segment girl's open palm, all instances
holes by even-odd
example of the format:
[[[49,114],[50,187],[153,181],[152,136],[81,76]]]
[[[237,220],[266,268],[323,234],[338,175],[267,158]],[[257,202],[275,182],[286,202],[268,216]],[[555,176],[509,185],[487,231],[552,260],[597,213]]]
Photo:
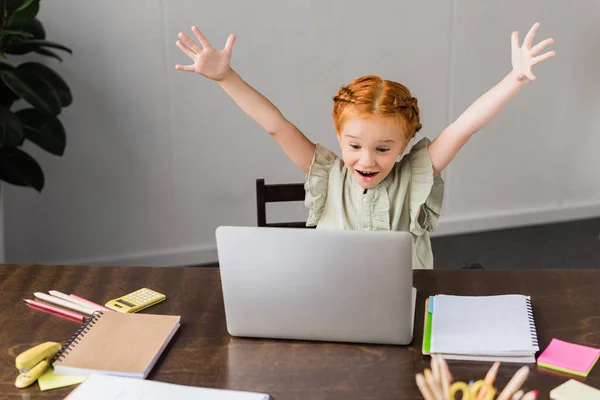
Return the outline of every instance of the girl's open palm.
[[[232,54],[232,50],[235,39],[235,35],[230,35],[226,43],[225,48],[221,51],[213,48],[205,37],[195,25],[192,30],[199,41],[201,46],[197,44],[184,33],[179,33],[179,37],[182,41],[177,41],[177,45],[194,63],[190,65],[176,65],[176,69],[188,72],[194,72],[216,81],[222,80],[229,68]]]
[[[519,47],[518,32],[513,32],[511,37],[512,47],[511,55],[512,61],[513,71],[519,81],[535,80],[536,78],[532,72],[532,67],[537,64],[542,62],[554,56],[556,52],[552,51],[539,55],[544,48],[553,43],[553,39],[549,38],[544,40],[532,47],[533,40],[539,26],[539,23],[535,23],[527,34],[523,42],[523,45]]]

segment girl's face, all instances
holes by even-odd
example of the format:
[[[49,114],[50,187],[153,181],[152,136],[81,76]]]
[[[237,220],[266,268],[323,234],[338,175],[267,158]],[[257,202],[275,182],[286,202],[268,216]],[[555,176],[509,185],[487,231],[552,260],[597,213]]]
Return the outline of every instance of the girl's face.
[[[403,127],[389,119],[374,116],[367,119],[351,119],[345,122],[338,137],[342,152],[344,163],[360,186],[365,189],[371,189],[381,182],[390,172],[394,166],[398,156],[402,154],[408,143]]]

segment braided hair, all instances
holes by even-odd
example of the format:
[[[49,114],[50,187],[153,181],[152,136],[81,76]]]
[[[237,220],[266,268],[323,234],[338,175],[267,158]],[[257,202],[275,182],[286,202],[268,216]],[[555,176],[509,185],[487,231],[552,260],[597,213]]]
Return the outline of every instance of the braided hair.
[[[368,75],[356,79],[347,85],[340,88],[333,98],[334,102],[332,113],[336,130],[339,134],[345,121],[352,117],[363,117],[374,115],[386,118],[395,119],[405,127],[407,141],[413,138],[422,126],[420,122],[418,102],[411,94],[407,87],[399,83],[382,79],[378,76]]]

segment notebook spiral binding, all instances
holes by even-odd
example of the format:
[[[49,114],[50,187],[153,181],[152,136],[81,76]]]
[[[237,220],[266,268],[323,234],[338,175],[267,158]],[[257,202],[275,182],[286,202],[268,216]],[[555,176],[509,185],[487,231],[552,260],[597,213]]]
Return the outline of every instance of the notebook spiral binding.
[[[96,311],[89,316],[85,318],[83,323],[73,335],[65,342],[61,348],[53,358],[51,363],[58,361],[62,361],[68,354],[79,342],[96,323],[103,315],[103,311]]]
[[[534,347],[539,349],[539,344],[537,334],[537,330],[535,324],[533,313],[533,311],[530,298],[527,298],[526,301],[527,312],[529,321],[529,328],[531,336],[532,342],[532,344]]]

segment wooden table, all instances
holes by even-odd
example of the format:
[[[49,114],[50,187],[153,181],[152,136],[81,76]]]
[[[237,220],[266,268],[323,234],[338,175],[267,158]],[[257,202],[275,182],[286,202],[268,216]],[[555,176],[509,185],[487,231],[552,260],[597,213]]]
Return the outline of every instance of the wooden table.
[[[469,295],[520,293],[531,294],[541,347],[545,347],[553,337],[588,345],[600,347],[600,269],[499,271],[464,270],[460,271],[414,271],[414,283],[419,293],[413,346],[388,346],[232,338],[227,334],[218,269],[204,268],[162,267],[6,266],[0,266],[0,341],[2,345],[0,391],[2,398],[63,398],[73,387],[41,392],[37,383],[26,389],[16,389],[13,384],[18,372],[13,364],[15,356],[29,347],[50,340],[64,343],[80,324],[28,308],[21,298],[33,298],[32,292],[55,289],[67,293],[75,293],[101,303],[144,286],[166,293],[169,300],[144,311],[150,313],[177,314],[182,316],[182,327],[149,376],[153,380],[189,385],[266,392],[277,400],[300,399],[420,399],[413,375],[429,366],[429,358],[421,355],[423,310],[425,296],[439,293]],[[566,381],[569,377],[534,367],[526,387],[540,390],[539,399],[546,399],[551,389]],[[449,362],[454,377],[460,380],[483,377],[491,363]],[[502,364],[496,384],[503,386],[520,365]],[[596,367],[585,382],[600,388],[600,366]]]

